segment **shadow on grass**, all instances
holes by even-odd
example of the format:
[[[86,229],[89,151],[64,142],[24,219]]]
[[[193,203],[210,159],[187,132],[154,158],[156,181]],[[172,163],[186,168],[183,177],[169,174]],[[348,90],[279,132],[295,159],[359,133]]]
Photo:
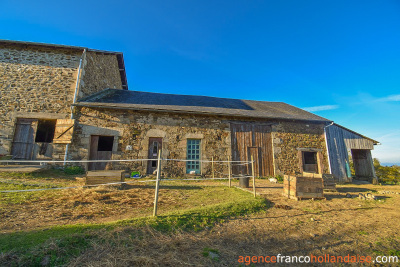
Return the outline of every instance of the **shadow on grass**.
[[[370,188],[356,187],[341,187],[337,188],[338,192],[347,193],[352,193],[369,192],[378,192],[375,190]]]
[[[279,190],[283,190],[283,186],[275,187],[277,186],[258,186],[257,185],[256,190],[259,189],[272,189]]]
[[[69,181],[73,181],[77,180],[74,178],[79,177],[83,178],[86,175],[82,174],[67,174],[63,171],[61,169],[49,168],[45,168],[32,172],[0,172],[0,177],[12,178],[35,179],[47,179],[45,180],[60,179]]]
[[[203,189],[205,188],[200,186],[196,186],[182,185],[183,186],[175,185],[162,185],[161,183],[160,188],[163,189],[170,189],[189,190],[196,190]],[[146,185],[126,184],[122,184],[120,187],[121,190],[125,190],[141,188],[149,189],[153,189],[156,187],[153,185]]]

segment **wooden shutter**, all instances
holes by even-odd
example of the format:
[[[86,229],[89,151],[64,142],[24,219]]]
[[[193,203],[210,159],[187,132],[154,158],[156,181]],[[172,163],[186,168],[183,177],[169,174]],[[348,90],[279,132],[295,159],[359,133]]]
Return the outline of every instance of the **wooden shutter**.
[[[302,165],[304,165],[303,152],[300,150],[298,150],[298,156],[299,162],[298,167],[301,174],[303,174],[304,170],[304,166]]]
[[[324,172],[324,167],[322,154],[319,150],[319,152],[317,152],[317,156],[318,172],[319,174],[323,174]]]
[[[74,125],[75,120],[71,119],[58,119],[56,123],[55,132],[54,136],[53,143],[62,143],[67,144],[71,143]]]

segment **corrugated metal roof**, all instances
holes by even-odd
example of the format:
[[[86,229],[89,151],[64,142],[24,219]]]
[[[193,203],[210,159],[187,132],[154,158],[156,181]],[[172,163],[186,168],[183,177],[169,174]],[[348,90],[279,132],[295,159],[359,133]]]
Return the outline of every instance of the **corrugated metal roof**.
[[[331,122],[329,120],[288,104],[281,102],[273,102],[233,99],[203,96],[166,94],[112,89],[107,89],[103,91],[82,99],[74,105],[80,106],[138,110],[157,111],[219,115],[234,116],[254,118],[266,118],[270,119],[274,118],[294,120],[302,120],[322,122]]]

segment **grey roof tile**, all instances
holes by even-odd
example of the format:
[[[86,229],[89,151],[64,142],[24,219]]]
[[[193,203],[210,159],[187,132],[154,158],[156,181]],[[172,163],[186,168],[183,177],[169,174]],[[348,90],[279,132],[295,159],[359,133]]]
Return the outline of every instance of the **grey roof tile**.
[[[276,118],[285,119],[330,122],[329,120],[288,104],[281,102],[272,102],[221,98],[204,96],[167,94],[115,89],[107,89],[103,91],[92,95],[80,100],[75,106],[100,107],[109,108],[158,111],[220,115],[256,118]]]

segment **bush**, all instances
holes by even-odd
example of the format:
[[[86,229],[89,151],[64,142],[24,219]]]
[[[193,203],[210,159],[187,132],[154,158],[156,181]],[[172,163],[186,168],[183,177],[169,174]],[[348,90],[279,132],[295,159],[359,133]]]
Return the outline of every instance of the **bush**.
[[[64,171],[65,174],[72,175],[84,174],[85,172],[85,170],[80,166],[67,166],[69,167],[65,167],[63,171]]]
[[[281,175],[276,175],[275,178],[276,178],[278,182],[283,182],[283,176]]]
[[[400,184],[400,173],[399,166],[393,165],[395,166],[388,167],[390,166],[384,166],[380,165],[380,163],[378,159],[374,158],[373,161],[376,174],[377,178],[378,178],[379,182],[386,184]]]

